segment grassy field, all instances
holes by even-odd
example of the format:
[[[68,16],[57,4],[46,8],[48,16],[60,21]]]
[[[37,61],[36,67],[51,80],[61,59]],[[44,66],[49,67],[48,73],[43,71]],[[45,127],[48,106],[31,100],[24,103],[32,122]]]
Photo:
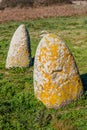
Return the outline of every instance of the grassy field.
[[[0,130],[87,130],[87,17],[63,17],[57,18],[53,17],[55,18],[40,19],[27,21],[15,22],[10,22],[2,24],[0,24],[0,126]],[[57,110],[52,109],[48,109],[39,101],[35,98],[33,87],[34,89],[33,82],[33,66],[30,68],[14,68],[10,70],[5,69],[5,65],[6,59],[7,54],[11,38],[13,34],[16,29],[21,23],[24,23],[28,28],[30,34],[32,51],[32,56],[34,57],[37,46],[40,40],[39,34],[40,35],[41,30],[46,30],[49,32],[53,32],[59,35],[66,43],[69,47],[73,54],[76,60],[80,73],[84,88],[84,93],[82,97],[77,101],[72,103],[65,107]]]

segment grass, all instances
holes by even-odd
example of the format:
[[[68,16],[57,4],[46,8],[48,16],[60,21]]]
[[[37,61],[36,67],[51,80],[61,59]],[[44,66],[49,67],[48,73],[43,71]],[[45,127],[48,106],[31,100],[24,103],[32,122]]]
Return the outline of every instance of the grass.
[[[87,128],[87,17],[63,17],[57,18],[53,18],[39,19],[35,20],[25,21],[16,22],[14,21],[0,24],[0,126],[0,130],[54,130],[86,130]],[[79,70],[84,87],[84,93],[82,97],[77,101],[74,102],[63,108],[57,110],[51,109],[47,109],[41,102],[36,99],[34,95],[33,84],[33,67],[29,68],[14,68],[10,70],[5,69],[5,66],[6,58],[10,42],[12,36],[17,27],[23,23],[28,27],[30,35],[31,40],[32,56],[34,56],[36,51],[37,46],[40,40],[39,34],[40,35],[41,30],[46,30],[49,32],[53,32],[59,35],[66,43],[69,47],[73,54],[76,60]]]

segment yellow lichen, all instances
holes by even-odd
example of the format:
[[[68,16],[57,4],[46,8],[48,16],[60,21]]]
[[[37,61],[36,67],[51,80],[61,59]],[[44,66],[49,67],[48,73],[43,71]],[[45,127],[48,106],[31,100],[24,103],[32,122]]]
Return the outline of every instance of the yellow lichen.
[[[49,105],[52,106],[50,105],[55,105],[57,102],[58,97],[57,94],[51,94],[51,97],[50,95],[48,102],[49,100]]]
[[[49,96],[49,93],[47,92],[41,92],[40,95],[41,102],[42,100],[45,105]]]

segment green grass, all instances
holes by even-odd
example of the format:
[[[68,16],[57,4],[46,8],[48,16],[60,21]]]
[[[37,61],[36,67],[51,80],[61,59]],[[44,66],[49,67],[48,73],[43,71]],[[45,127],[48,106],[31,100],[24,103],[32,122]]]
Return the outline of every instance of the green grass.
[[[87,17],[63,17],[57,18],[53,18],[39,19],[35,20],[16,22],[11,22],[0,24],[0,126],[0,130],[86,130],[87,128]],[[49,32],[53,32],[59,35],[66,43],[69,47],[73,54],[76,60],[84,87],[84,93],[82,97],[77,101],[74,102],[63,108],[57,110],[51,109],[47,109],[41,102],[36,99],[34,95],[33,76],[33,67],[29,68],[14,68],[10,70],[5,69],[5,66],[6,58],[10,42],[12,36],[17,27],[23,23],[28,27],[28,28],[30,35],[31,40],[32,56],[34,56],[36,51],[37,46],[40,40],[39,34],[40,35],[41,30],[46,30]]]

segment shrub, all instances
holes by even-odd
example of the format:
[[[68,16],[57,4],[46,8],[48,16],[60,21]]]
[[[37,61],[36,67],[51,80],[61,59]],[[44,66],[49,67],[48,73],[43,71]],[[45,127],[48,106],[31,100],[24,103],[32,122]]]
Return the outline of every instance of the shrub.
[[[2,0],[1,4],[0,5],[1,10],[2,9],[8,7],[14,7],[18,5],[21,6],[31,6],[29,7],[36,6],[41,6],[39,5],[47,6],[52,4],[61,3],[70,3],[70,0],[14,0],[16,1],[12,0]]]

